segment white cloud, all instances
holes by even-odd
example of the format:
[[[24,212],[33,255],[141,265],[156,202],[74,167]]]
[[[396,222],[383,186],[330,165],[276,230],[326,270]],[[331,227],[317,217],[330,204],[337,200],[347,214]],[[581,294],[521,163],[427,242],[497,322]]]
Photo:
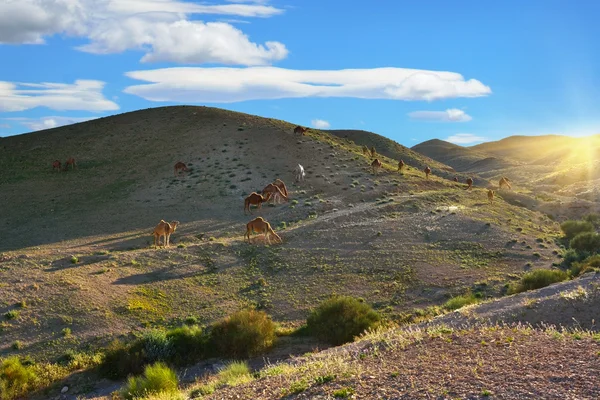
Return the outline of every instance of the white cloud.
[[[141,60],[145,62],[170,61],[185,63],[221,63],[235,65],[266,65],[286,57],[289,52],[282,43],[271,41],[261,44],[253,43],[242,31],[224,22],[204,22],[190,19],[193,15],[204,14],[249,17],[269,17],[280,14],[284,10],[263,4],[202,4],[173,0],[30,0],[10,1],[0,0],[0,43],[24,44],[42,44],[46,37],[59,34],[90,39],[88,43],[77,48],[82,51],[99,54],[119,53],[128,50],[137,50],[145,53]]]
[[[9,124],[0,124],[0,128],[5,129],[7,129],[11,127]]]
[[[447,141],[456,144],[469,144],[484,141],[488,139],[486,137],[478,136],[473,134],[465,133],[460,133],[453,135],[445,139]]]
[[[0,81],[0,112],[10,112],[27,110],[37,107],[46,107],[55,110],[75,110],[98,111],[116,110],[120,107],[115,103],[105,98],[102,93],[104,82],[93,80],[76,80],[73,84],[57,83],[16,83]]]
[[[445,122],[466,122],[472,120],[472,117],[467,114],[462,110],[458,109],[448,109],[444,111],[415,111],[408,114],[411,119],[420,120],[430,121]]]
[[[77,123],[91,120],[98,117],[74,117],[52,116],[48,117],[36,118],[6,118],[6,120],[10,120],[15,121],[24,126],[34,131],[53,128]]]
[[[459,73],[395,68],[354,69],[338,70],[294,70],[271,67],[225,68],[186,68],[182,67],[126,72],[127,77],[151,83],[129,86],[123,91],[151,101],[165,101],[195,103],[202,102],[229,103],[249,100],[311,97],[350,97],[367,99],[422,100],[430,101],[434,100],[461,97],[477,97],[491,94],[491,89],[475,79],[466,80]]]
[[[320,119],[313,119],[311,122],[312,126],[317,129],[328,129],[330,128],[330,124],[328,121]]]

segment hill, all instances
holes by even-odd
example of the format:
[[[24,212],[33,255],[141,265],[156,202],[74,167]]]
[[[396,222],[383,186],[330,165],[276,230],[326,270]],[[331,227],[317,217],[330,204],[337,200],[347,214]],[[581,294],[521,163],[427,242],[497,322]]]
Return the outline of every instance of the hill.
[[[458,173],[452,166],[446,164],[442,161],[430,157],[426,154],[417,152],[381,135],[372,132],[361,130],[327,130],[325,131],[336,136],[350,140],[360,146],[375,147],[377,152],[395,160],[402,160],[409,166],[417,169],[421,171],[427,166],[431,168],[433,173],[447,179],[453,179],[456,175],[463,182],[469,176]]]
[[[427,156],[433,159],[448,165],[458,171],[476,173],[484,176],[491,171],[500,170],[518,165],[519,163],[502,158],[489,155],[484,152],[474,150],[471,148],[463,147],[452,143],[437,139],[433,139],[421,143],[412,147],[411,150]]]
[[[0,140],[0,179],[5,213],[0,214],[0,224],[6,229],[0,244],[0,314],[9,316],[2,321],[0,356],[18,355],[36,360],[59,361],[66,351],[89,351],[100,348],[116,337],[126,338],[152,327],[177,326],[190,317],[204,326],[242,308],[253,307],[266,311],[283,326],[298,326],[315,306],[336,292],[365,299],[389,319],[402,319],[413,310],[444,303],[452,296],[479,287],[486,298],[503,295],[506,285],[531,268],[546,268],[558,260],[558,223],[516,201],[503,201],[511,195],[500,192],[494,205],[488,203],[485,189],[477,187],[471,191],[435,173],[448,167],[436,163],[433,175],[427,181],[418,168],[396,173],[397,160],[383,155],[384,169],[375,175],[359,144],[326,132],[312,129],[305,137],[293,133],[294,124],[215,108],[179,106],[143,110]],[[244,195],[261,189],[276,178],[284,179],[290,192],[289,202],[266,205],[247,216],[243,211]],[[268,220],[284,241],[282,245],[266,246],[259,236],[245,242],[246,222],[258,215]],[[151,232],[160,219],[181,221],[168,249],[153,249]],[[53,172],[52,161],[75,157],[77,169]],[[307,170],[306,180],[295,184],[293,170],[299,162]],[[178,160],[186,163],[191,171],[175,176],[173,167]],[[408,150],[405,155],[416,158],[414,163],[430,161]]]

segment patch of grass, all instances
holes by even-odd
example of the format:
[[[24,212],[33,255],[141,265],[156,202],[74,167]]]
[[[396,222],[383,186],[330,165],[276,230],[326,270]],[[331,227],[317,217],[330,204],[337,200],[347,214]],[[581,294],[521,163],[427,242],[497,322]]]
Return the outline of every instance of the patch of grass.
[[[339,389],[333,392],[333,396],[336,398],[347,398],[354,394],[355,392],[353,388],[349,387],[344,387],[346,388]]]
[[[18,318],[20,313],[19,312],[18,310],[10,310],[4,314],[4,317],[8,320],[14,320]]]
[[[16,340],[11,346],[12,349],[16,350],[20,350],[24,347],[22,342],[18,340]]]
[[[475,304],[481,300],[473,293],[470,292],[466,294],[452,298],[445,303],[443,307],[448,310],[453,311],[468,305]]]
[[[164,364],[160,362],[146,367],[142,376],[134,377],[130,377],[127,382],[121,393],[126,400],[131,400],[152,394],[161,393],[177,393],[178,379],[174,371]]]
[[[288,393],[293,394],[297,394],[302,392],[306,390],[309,386],[306,380],[302,379],[292,383],[289,388]]]
[[[340,345],[344,343],[350,342],[357,336],[361,334],[368,329],[377,327],[380,323],[381,319],[380,315],[367,304],[355,298],[347,296],[336,296],[327,300],[317,307],[309,316],[307,320],[307,329],[313,335],[333,345]]]
[[[63,337],[70,337],[72,334],[71,329],[67,327],[62,329],[61,333]]]
[[[34,388],[38,380],[38,378],[33,369],[22,364],[18,357],[10,357],[0,361],[0,397],[4,400],[10,400],[21,397]]]
[[[320,385],[328,383],[334,380],[335,380],[336,376],[334,375],[328,374],[330,375],[325,375],[316,377],[315,379],[315,383],[318,385]]]
[[[75,264],[79,262],[79,258],[73,255],[72,257],[71,255],[70,261],[71,263]]]

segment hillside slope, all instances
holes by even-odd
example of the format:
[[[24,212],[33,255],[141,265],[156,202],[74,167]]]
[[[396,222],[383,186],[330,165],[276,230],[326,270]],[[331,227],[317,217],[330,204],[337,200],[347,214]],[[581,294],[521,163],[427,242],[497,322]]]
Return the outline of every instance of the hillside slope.
[[[291,123],[217,109],[180,106],[142,110],[65,127],[1,139],[0,175],[5,213],[0,214],[0,224],[11,229],[0,241],[0,315],[9,312],[18,317],[2,322],[0,355],[16,354],[55,358],[67,349],[105,344],[111,338],[147,327],[175,325],[190,316],[206,324],[249,305],[266,310],[277,321],[293,323],[304,320],[311,309],[335,292],[364,298],[391,318],[416,307],[438,304],[482,281],[487,281],[485,295],[498,296],[506,283],[528,268],[546,268],[555,260],[557,224],[541,214],[504,201],[501,193],[491,206],[482,187],[465,192],[464,186],[434,175],[425,181],[422,171],[395,172],[397,161],[383,156],[384,170],[374,175],[359,146],[325,132],[312,131],[306,136],[295,135]],[[288,203],[266,205],[247,216],[243,211],[243,197],[279,177],[286,182],[291,195]],[[247,222],[259,214],[282,236],[283,245],[264,246],[261,237],[253,237],[250,245],[243,240]],[[153,249],[151,232],[160,219],[181,221],[168,249]],[[53,172],[51,161],[72,156],[78,161],[76,170]],[[292,171],[298,162],[306,168],[306,181],[294,185]],[[173,165],[180,160],[189,164],[190,172],[174,177]],[[67,337],[60,334],[66,327],[73,333]],[[19,350],[10,345],[19,340]]]
[[[520,163],[512,161],[469,148],[460,146],[452,143],[437,139],[432,139],[413,146],[411,150],[427,156],[433,159],[448,165],[461,172],[474,172],[482,176],[486,176],[489,172],[515,166]]]
[[[408,166],[415,168],[421,171],[428,165],[432,170],[432,173],[447,179],[453,179],[456,175],[462,183],[469,175],[459,173],[451,166],[438,159],[431,158],[426,154],[417,152],[381,135],[372,132],[360,130],[325,130],[327,132],[342,138],[350,140],[358,145],[370,147],[374,146],[377,152],[391,158],[398,160],[402,159]],[[481,180],[478,184],[483,185],[487,183]],[[478,179],[477,175],[471,177]]]

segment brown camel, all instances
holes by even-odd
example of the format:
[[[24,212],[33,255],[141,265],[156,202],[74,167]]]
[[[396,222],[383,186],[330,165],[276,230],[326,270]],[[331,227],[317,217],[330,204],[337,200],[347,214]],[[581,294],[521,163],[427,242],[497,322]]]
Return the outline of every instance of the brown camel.
[[[489,189],[487,195],[491,205],[492,203],[493,205],[494,199],[494,191],[491,189]]]
[[[276,234],[269,223],[261,217],[258,217],[253,220],[247,223],[247,230],[245,236],[250,244],[250,232],[259,233],[264,233],[264,236],[268,244],[270,244],[270,236],[274,236],[277,242],[282,243],[282,240],[280,236]]]
[[[308,130],[309,129],[301,126],[296,126],[294,129],[294,133],[301,133],[299,134],[304,135]]]
[[[160,245],[160,237],[164,235],[163,244],[164,247],[168,247],[170,243],[170,238],[171,234],[175,231],[180,221],[173,221],[169,223],[163,220],[162,219],[155,228],[153,232],[154,238],[154,246],[157,247]]]
[[[245,215],[247,210],[252,214],[250,207],[250,205],[257,205],[257,208],[261,208],[263,202],[267,202],[270,197],[270,193],[268,196],[264,197],[262,195],[255,192],[253,192],[248,196],[247,196],[244,202],[244,211]]]
[[[183,171],[188,172],[189,170],[186,165],[186,164],[180,161],[181,162],[177,162],[174,167],[174,171],[175,177],[181,171]]]
[[[469,178],[466,179],[466,184],[468,185],[466,189],[465,187],[465,190],[470,190],[472,187],[473,183],[473,179],[469,177]]]
[[[377,174],[377,172],[382,166],[382,164],[380,160],[376,158],[371,164],[372,169],[374,174]]]
[[[281,191],[285,196],[289,196],[287,188],[284,182],[280,179],[276,179],[273,183],[275,186],[279,187]]]
[[[505,177],[502,177],[499,181],[499,188],[500,190],[503,186],[507,186],[509,190],[510,188],[511,190],[511,185],[509,179]]]
[[[375,158],[375,157],[377,154],[375,149],[373,145],[370,150],[371,156],[371,158]]]
[[[398,164],[398,171],[401,172],[405,165],[404,161],[402,160],[400,160]]]
[[[368,147],[364,145],[362,147],[362,151],[365,156],[369,157],[370,155],[370,151]]]
[[[429,175],[431,172],[431,171],[430,167],[427,166],[424,170],[424,171],[426,175],[426,179],[429,179]]]
[[[67,170],[69,165],[71,165],[71,168],[72,170],[77,167],[76,166],[75,159],[72,157],[65,162],[64,170],[66,171]]]
[[[61,170],[61,162],[59,160],[55,160],[52,164],[52,168],[57,170],[57,172],[60,172]]]
[[[266,186],[262,191],[262,195],[268,195],[267,199],[270,200],[272,197],[275,203],[279,202],[280,198],[283,198],[286,202],[289,201],[288,196],[283,193],[279,186],[276,185],[272,183]]]

